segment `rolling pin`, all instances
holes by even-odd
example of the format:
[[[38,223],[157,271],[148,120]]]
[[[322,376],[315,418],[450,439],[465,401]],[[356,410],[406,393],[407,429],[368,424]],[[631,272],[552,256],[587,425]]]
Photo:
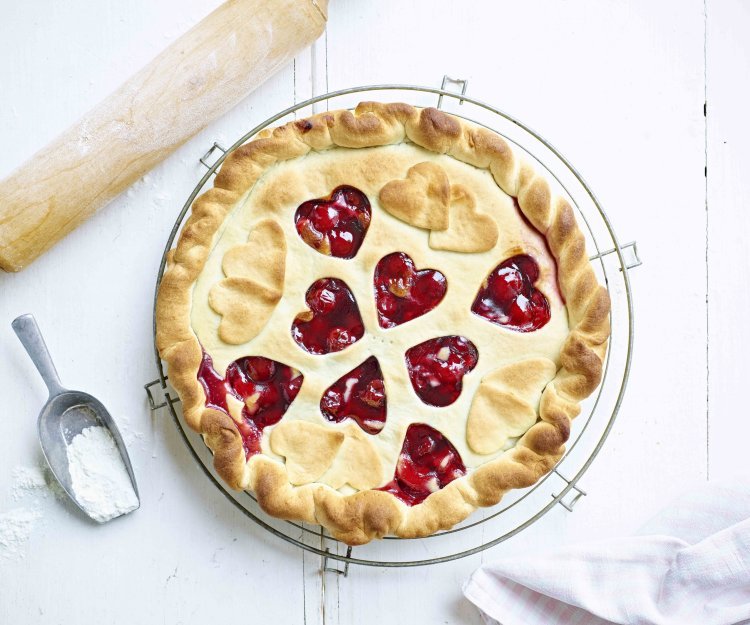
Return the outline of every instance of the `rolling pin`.
[[[0,182],[0,269],[16,272],[29,264],[218,116],[229,110],[297,53],[320,36],[327,21],[327,0],[229,0],[191,29],[69,129]]]

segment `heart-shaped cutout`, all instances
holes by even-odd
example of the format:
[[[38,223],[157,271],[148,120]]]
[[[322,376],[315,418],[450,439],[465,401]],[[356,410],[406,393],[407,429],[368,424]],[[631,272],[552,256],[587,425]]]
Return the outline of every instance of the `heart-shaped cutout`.
[[[412,259],[403,252],[395,252],[382,258],[375,267],[374,284],[379,325],[383,328],[391,328],[423,315],[436,307],[442,300],[445,295],[447,287],[445,276],[439,271],[432,269],[416,270]]]
[[[474,344],[464,337],[452,335],[430,339],[407,350],[405,357],[410,380],[414,391],[424,403],[438,407],[448,406],[456,401],[461,393],[463,377],[474,369],[478,360],[478,352]]]
[[[497,223],[491,216],[478,210],[474,194],[467,188],[459,184],[451,185],[451,199],[449,215],[449,226],[443,230],[434,229],[430,232],[429,241],[429,246],[434,249],[466,253],[478,253],[492,249],[497,242],[499,234]]]
[[[384,426],[386,418],[387,404],[383,375],[378,360],[373,356],[340,378],[325,391],[320,402],[320,410],[329,421],[340,422],[346,419],[352,419],[358,424],[360,428],[369,434],[378,434]]]
[[[409,506],[420,504],[431,494],[443,488],[456,479],[466,474],[466,468],[459,453],[448,439],[441,433],[427,424],[413,423],[408,427],[398,461],[393,481],[379,489],[391,493]]]
[[[343,185],[334,189],[328,197],[306,201],[298,207],[295,216],[295,224],[297,232],[304,242],[322,254],[339,258],[350,259],[356,255],[363,241],[371,221],[371,207],[367,196],[357,188],[347,185]]]
[[[472,312],[498,325],[520,332],[529,332],[537,330],[549,322],[551,315],[549,303],[545,295],[534,286],[539,277],[539,267],[535,260],[527,254],[520,254],[505,260],[492,271],[483,283],[471,308]]]
[[[297,315],[292,324],[292,337],[299,346],[311,354],[321,355],[340,351],[362,338],[364,334],[364,327],[357,303],[351,291],[344,281],[336,278],[322,278],[313,283],[306,292],[305,299],[309,310]]]
[[[449,209],[451,197],[451,189],[449,179],[443,168],[433,162],[421,162],[408,169],[406,179],[389,181],[379,192],[379,201],[384,210],[401,220],[413,226],[426,229],[441,230],[448,228],[449,222]]]
[[[247,456],[260,452],[260,441],[264,427],[278,423],[298,394],[303,381],[303,374],[287,365],[259,356],[248,356],[237,359],[228,366],[224,377],[220,376],[213,367],[212,358],[204,351],[197,377],[204,389],[206,396],[206,406],[220,410],[232,416],[242,437]]]

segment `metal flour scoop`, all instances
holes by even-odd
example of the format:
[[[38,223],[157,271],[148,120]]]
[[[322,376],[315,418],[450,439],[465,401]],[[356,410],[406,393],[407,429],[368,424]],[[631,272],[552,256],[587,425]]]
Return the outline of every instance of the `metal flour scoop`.
[[[76,436],[82,433],[84,429],[92,427],[104,427],[110,432],[128,475],[136,498],[135,509],[140,505],[136,481],[126,448],[116,424],[107,410],[99,400],[84,392],[68,390],[62,386],[44,340],[33,316],[28,313],[15,319],[11,325],[49,389],[49,397],[38,417],[38,434],[44,455],[55,477],[69,496],[84,513],[97,522],[103,522],[121,515],[124,511],[105,519],[97,516],[76,494],[69,467],[68,447]]]

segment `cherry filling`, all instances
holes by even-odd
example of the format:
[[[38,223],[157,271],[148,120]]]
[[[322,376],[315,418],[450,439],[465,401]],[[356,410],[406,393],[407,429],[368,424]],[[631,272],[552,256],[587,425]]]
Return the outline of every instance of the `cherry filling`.
[[[445,336],[429,340],[410,348],[406,353],[406,361],[410,379],[415,392],[424,403],[438,407],[447,406],[455,402],[461,393],[463,377],[475,368],[478,360],[478,351],[472,342],[461,336]]]
[[[339,258],[351,259],[356,255],[363,241],[371,220],[371,209],[369,200],[363,192],[353,186],[343,185],[334,189],[329,197],[305,202],[299,206],[295,214],[295,224],[298,233],[305,243],[323,254]]]
[[[374,275],[375,294],[379,324],[383,328],[391,328],[423,315],[436,307],[444,297],[447,287],[445,276],[438,271],[431,269],[416,270],[412,259],[404,252],[396,252],[383,257],[377,264]]]
[[[554,283],[557,293],[564,303],[565,299],[560,289],[557,268],[557,262],[555,257],[551,250],[548,238],[536,228],[525,214],[519,205],[517,197],[513,197],[514,206],[519,216],[528,229],[532,237],[532,241],[536,240],[537,244],[541,249],[540,254],[545,257],[550,266],[554,268],[553,274],[555,278]]]
[[[378,434],[385,425],[387,404],[383,375],[376,357],[370,357],[360,365],[343,376],[327,389],[323,395],[320,404],[320,408],[324,416],[329,420],[335,422],[340,422],[348,418],[352,419],[368,434]]]
[[[466,469],[458,452],[448,439],[438,431],[428,425],[420,423],[413,423],[408,427],[393,480],[379,490],[391,493],[409,506],[421,503],[431,494],[439,490],[466,473]]]
[[[496,267],[489,275],[481,287],[471,308],[472,312],[496,324],[521,332],[529,332],[537,330],[547,324],[551,316],[549,302],[543,293],[533,286],[539,277],[539,267],[532,257],[523,254],[509,258]]]
[[[280,421],[282,417],[296,397],[303,381],[303,375],[291,367],[264,357],[254,356],[243,357],[231,363],[228,367],[224,379],[214,370],[211,357],[204,351],[197,377],[206,392],[206,406],[228,413],[227,395],[231,395],[245,404],[242,410],[243,423],[235,422],[242,437],[247,456],[258,453],[263,429]]]
[[[334,278],[322,278],[313,283],[306,292],[305,298],[309,310],[299,314],[293,322],[291,330],[293,339],[304,349],[310,353],[318,355],[341,351],[364,336],[364,327],[355,298],[344,281]]]

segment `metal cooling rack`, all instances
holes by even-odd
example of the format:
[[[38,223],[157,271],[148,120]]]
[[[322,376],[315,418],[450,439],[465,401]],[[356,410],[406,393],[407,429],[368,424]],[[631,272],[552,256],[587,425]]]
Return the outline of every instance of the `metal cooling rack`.
[[[207,476],[225,496],[249,518],[275,536],[321,557],[322,570],[347,576],[350,564],[387,567],[418,566],[446,562],[478,553],[516,535],[559,505],[569,513],[586,493],[578,483],[602,447],[613,425],[623,398],[629,374],[633,345],[633,304],[628,272],[641,264],[635,242],[620,245],[610,222],[601,206],[578,172],[546,139],[506,113],[466,95],[468,81],[444,76],[440,89],[410,85],[379,85],[350,88],[315,97],[280,112],[249,131],[227,150],[215,142],[199,160],[208,169],[188,198],[177,218],[167,241],[159,268],[156,286],[157,293],[163,275],[167,255],[193,202],[219,168],[227,153],[246,142],[271,124],[283,123],[330,108],[353,108],[360,100],[407,101],[417,106],[433,106],[487,127],[502,135],[546,170],[575,208],[587,239],[588,249],[596,252],[590,257],[600,280],[608,289],[612,302],[611,324],[612,332],[602,382],[596,394],[583,403],[581,415],[574,421],[567,451],[554,470],[530,488],[511,492],[494,508],[480,509],[455,528],[421,539],[402,539],[391,537],[356,548],[356,557],[352,548],[333,538],[321,527],[275,519],[265,514],[250,493],[231,491],[213,470],[212,457],[201,436],[189,429],[183,421],[178,396],[170,386],[155,344],[156,329],[154,316],[154,352],[158,377],[144,386],[151,411],[168,410],[188,448]]]

